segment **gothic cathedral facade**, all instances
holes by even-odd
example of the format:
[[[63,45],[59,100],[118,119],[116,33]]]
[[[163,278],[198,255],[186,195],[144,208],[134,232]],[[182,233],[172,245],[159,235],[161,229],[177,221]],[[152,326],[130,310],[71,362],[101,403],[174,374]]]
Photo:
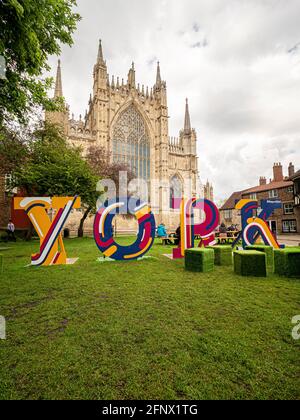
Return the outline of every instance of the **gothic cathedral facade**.
[[[74,115],[70,116],[69,106],[62,112],[56,112],[46,113],[46,120],[61,125],[69,141],[76,146],[81,146],[84,151],[95,144],[110,152],[112,161],[124,163],[136,174],[137,178],[145,180],[149,186],[149,199],[158,224],[162,222],[171,229],[177,228],[179,221],[178,211],[172,209],[172,198],[187,194],[194,196],[203,197],[209,185],[209,198],[212,199],[212,186],[207,184],[205,189],[201,184],[198,171],[197,144],[196,132],[191,125],[188,101],[186,101],[185,110],[184,126],[177,138],[169,137],[169,120],[167,98],[167,87],[166,82],[162,80],[159,62],[157,67],[156,82],[151,89],[137,84],[134,63],[130,69],[126,82],[115,77],[109,78],[107,65],[103,55],[102,45],[100,40],[97,60],[93,72],[93,91],[84,118],[74,119]],[[55,98],[63,96],[61,66],[59,60],[57,72],[55,90]],[[126,223],[121,223],[120,230],[129,231],[127,218]]]

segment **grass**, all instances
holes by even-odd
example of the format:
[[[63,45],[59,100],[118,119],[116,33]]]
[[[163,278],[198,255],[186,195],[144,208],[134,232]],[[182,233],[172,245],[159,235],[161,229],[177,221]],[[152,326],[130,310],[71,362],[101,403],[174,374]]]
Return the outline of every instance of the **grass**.
[[[155,244],[149,254],[155,258],[125,263],[115,262],[100,264],[97,260],[100,254],[92,239],[65,241],[69,257],[81,257],[75,266],[42,268],[24,267],[29,261],[29,255],[37,250],[37,242],[11,244],[12,249],[4,252],[4,271],[0,277],[0,314],[7,319],[7,340],[0,340],[0,399],[300,399],[300,341],[292,340],[292,317],[300,314],[300,281],[273,276],[266,278],[241,277],[234,274],[232,267],[217,267],[209,274],[185,272],[183,260],[171,261],[161,254],[170,253],[171,248]],[[120,243],[128,242],[129,238],[121,238]]]

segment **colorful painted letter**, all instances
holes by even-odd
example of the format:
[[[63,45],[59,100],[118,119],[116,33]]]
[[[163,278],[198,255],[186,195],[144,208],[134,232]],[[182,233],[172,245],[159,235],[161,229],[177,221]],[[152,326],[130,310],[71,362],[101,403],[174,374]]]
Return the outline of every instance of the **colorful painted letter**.
[[[204,246],[213,245],[215,242],[215,236],[214,232],[219,224],[219,211],[215,204],[209,200],[205,199],[199,199],[193,198],[188,200],[183,198],[180,205],[181,212],[180,221],[180,230],[181,234],[179,247],[173,250],[173,259],[183,258],[185,250],[195,246],[195,235],[199,235],[201,239],[199,246]],[[204,222],[200,224],[194,224],[194,209],[202,209],[204,212],[206,217]]]
[[[153,244],[155,237],[155,219],[148,204],[137,199],[131,198],[117,198],[108,201],[99,209],[96,215],[94,223],[94,237],[97,245],[101,252],[103,252],[105,256],[117,260],[127,261],[140,258],[150,250]],[[130,206],[131,203],[135,203],[134,208],[129,213],[134,214],[138,221],[139,229],[136,242],[129,246],[122,246],[116,243],[113,237],[113,220],[116,214],[126,214]]]
[[[274,201],[270,200],[261,200],[261,212],[256,216],[258,217],[253,216],[253,212],[258,209],[258,201],[249,199],[241,199],[236,205],[236,209],[241,210],[242,232],[242,240],[243,248],[250,245],[254,245],[258,238],[261,237],[265,244],[277,249],[281,247],[274,236],[269,227],[267,220],[272,214],[275,209],[281,208],[282,204],[279,200]]]
[[[67,263],[67,257],[61,234],[62,229],[72,209],[81,207],[81,201],[79,197],[25,197],[19,197],[14,199],[14,208],[17,210],[24,210],[27,214],[35,229],[40,239],[40,252],[31,256],[31,265],[36,266],[62,265]],[[51,221],[47,211],[53,209],[56,213],[53,221]]]

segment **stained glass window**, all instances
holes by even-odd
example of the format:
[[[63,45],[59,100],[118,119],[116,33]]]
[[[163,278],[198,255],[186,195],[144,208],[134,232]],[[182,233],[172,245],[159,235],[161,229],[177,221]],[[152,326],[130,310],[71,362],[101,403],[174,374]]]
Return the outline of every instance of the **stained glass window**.
[[[121,114],[114,127],[113,132],[113,142],[112,146],[114,162],[125,162],[136,175],[138,178],[142,178],[148,180],[150,176],[150,142],[145,123],[143,117],[135,107],[132,105]]]

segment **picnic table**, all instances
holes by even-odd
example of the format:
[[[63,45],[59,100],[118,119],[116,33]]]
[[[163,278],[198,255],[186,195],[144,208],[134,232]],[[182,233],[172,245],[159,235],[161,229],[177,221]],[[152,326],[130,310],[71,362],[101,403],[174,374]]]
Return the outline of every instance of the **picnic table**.
[[[162,241],[162,245],[167,245],[168,243],[166,242],[171,241],[172,243],[173,246],[175,244],[176,236],[176,232],[171,232],[165,237],[160,237],[160,238]]]
[[[227,231],[226,233],[216,232],[215,234],[216,240],[217,238],[218,243],[231,243],[235,241],[240,233],[240,231]]]

